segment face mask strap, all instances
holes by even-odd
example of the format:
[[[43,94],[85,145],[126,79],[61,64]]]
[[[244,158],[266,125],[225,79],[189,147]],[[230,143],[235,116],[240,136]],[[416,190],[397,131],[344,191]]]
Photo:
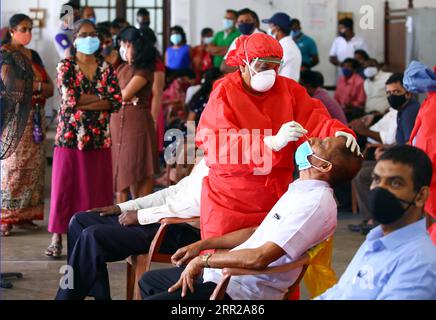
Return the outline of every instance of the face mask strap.
[[[250,72],[250,76],[253,77],[253,71],[256,74],[258,74],[258,72],[252,68],[251,64],[249,63],[248,54],[246,48],[246,44],[247,46],[248,38],[244,43],[244,50],[246,58],[242,61],[249,67]],[[256,58],[254,61],[255,64],[257,62],[259,58]]]
[[[334,165],[331,162],[321,158],[317,156],[313,153],[314,154],[310,155],[317,159],[326,163],[331,167]],[[319,171],[323,171],[325,170],[321,168],[323,167],[319,167],[312,165],[314,164],[311,164],[312,166],[313,167]]]

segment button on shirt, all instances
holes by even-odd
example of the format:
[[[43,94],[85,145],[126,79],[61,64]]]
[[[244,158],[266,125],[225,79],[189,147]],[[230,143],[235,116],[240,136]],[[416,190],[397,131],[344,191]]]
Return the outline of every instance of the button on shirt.
[[[289,189],[272,209],[263,222],[251,237],[244,243],[231,251],[258,248],[268,242],[274,243],[282,248],[286,254],[268,266],[270,267],[279,266],[290,263],[301,257],[306,251],[327,239],[333,234],[337,224],[337,208],[333,191],[327,183],[319,180],[298,180],[290,185]],[[287,290],[296,280],[301,272],[301,268],[288,272],[271,275],[239,276],[232,277],[226,292],[234,300],[278,300],[282,299]],[[203,281],[219,283],[223,273],[218,269],[204,269]]]
[[[200,203],[202,187],[202,182],[204,177],[208,176],[209,170],[204,159],[195,166],[191,174],[183,179],[176,185],[160,191],[146,197],[131,201],[118,205],[122,212],[133,211],[138,211],[138,220],[141,225],[144,225],[156,223],[165,218],[192,218],[200,216]]]
[[[302,62],[302,55],[300,50],[296,44],[291,36],[288,36],[283,38],[279,41],[283,49],[283,64],[279,71],[279,75],[299,82],[301,70]]]
[[[362,38],[356,35],[349,41],[342,37],[337,37],[334,41],[331,48],[330,52],[330,56],[336,56],[341,63],[348,58],[354,58],[355,51],[360,49],[368,52],[368,47],[366,41]]]
[[[365,111],[366,113],[377,112],[384,114],[390,107],[389,103],[387,99],[386,88],[386,83],[392,74],[385,72],[381,71],[372,79],[374,80],[366,79],[364,85],[365,93],[367,98],[366,102]]]
[[[436,249],[427,233],[425,219],[402,228],[390,234],[385,237],[380,226],[371,231],[364,243],[358,251],[347,269],[338,284],[319,297],[318,300],[436,300]]]

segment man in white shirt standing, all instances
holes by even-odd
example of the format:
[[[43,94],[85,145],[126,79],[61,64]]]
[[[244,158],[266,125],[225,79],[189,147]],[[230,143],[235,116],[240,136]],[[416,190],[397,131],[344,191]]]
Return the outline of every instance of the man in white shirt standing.
[[[302,63],[302,53],[291,35],[292,18],[285,13],[280,12],[273,15],[270,19],[262,20],[263,23],[269,24],[269,29],[267,33],[279,41],[283,49],[283,63],[279,71],[279,75],[292,79],[299,83]]]
[[[313,138],[301,145],[296,153],[296,161],[300,171],[300,179],[291,184],[288,191],[273,208],[259,227],[240,230],[221,237],[204,240],[178,250],[172,258],[173,263],[179,268],[152,271],[144,274],[139,284],[143,298],[149,300],[178,300],[182,298],[189,300],[208,300],[222,276],[222,268],[237,268],[263,270],[268,267],[282,266],[298,259],[308,250],[332,236],[337,224],[337,208],[332,186],[344,183],[352,179],[360,169],[362,158],[346,148],[346,142],[343,137],[323,139]],[[282,299],[288,289],[296,280],[301,272],[300,268],[292,271],[270,275],[232,277],[227,289],[225,299],[240,300],[275,300]],[[215,249],[233,249],[228,252],[210,253],[200,256],[202,251]]]
[[[348,18],[344,18],[339,21],[338,29],[339,35],[334,41],[331,48],[330,53],[330,62],[335,66],[339,67],[344,60],[348,58],[354,58],[355,50],[364,50],[368,53],[368,47],[366,41],[362,38],[358,36],[354,33],[354,23],[352,19]]]
[[[366,79],[364,85],[365,93],[367,98],[366,103],[365,109],[365,113],[377,113],[382,115],[385,114],[390,107],[388,99],[386,92],[386,83],[392,75],[392,73],[382,71],[378,62],[376,59],[371,59],[366,62],[364,73]]]
[[[129,256],[147,253],[150,245],[159,227],[156,223],[165,218],[191,218],[200,216],[200,203],[203,178],[208,175],[209,169],[203,159],[198,164],[190,175],[175,185],[148,196],[111,207],[93,209],[88,212],[75,214],[70,223],[68,233],[68,264],[74,271],[74,289],[59,289],[56,298],[58,300],[81,300],[89,296],[94,297],[99,300],[110,300],[110,290],[108,274],[106,263],[124,260]],[[161,252],[172,254],[179,248],[190,244],[200,239],[200,230],[188,224],[170,226],[161,248]]]

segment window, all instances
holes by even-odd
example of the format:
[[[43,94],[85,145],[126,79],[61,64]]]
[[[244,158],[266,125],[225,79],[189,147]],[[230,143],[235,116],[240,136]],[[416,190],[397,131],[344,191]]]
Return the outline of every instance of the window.
[[[139,8],[143,8],[147,9],[150,13],[150,28],[154,30],[158,39],[159,44],[161,45],[163,44],[164,24],[164,0],[127,0],[127,11],[126,18],[129,23],[136,26],[136,14]]]
[[[96,14],[97,22],[111,21],[115,19],[116,17],[116,0],[81,0],[80,3],[81,7],[89,6],[94,8]]]

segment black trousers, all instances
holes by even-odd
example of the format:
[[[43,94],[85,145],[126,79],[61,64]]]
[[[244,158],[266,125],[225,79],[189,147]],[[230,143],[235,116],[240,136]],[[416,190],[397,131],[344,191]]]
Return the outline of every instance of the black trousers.
[[[101,217],[98,213],[77,213],[70,222],[68,233],[68,265],[72,267],[74,278],[74,289],[59,289],[56,298],[58,300],[81,300],[89,296],[101,300],[111,300],[108,272],[106,263],[120,261],[132,255],[146,254],[154,237],[159,228],[159,224],[126,227],[119,225],[118,216]],[[200,231],[187,224],[169,226],[161,247],[160,253],[172,254],[180,248],[200,240]]]
[[[168,293],[168,289],[174,285],[179,280],[184,268],[172,268],[170,269],[154,270],[144,274],[139,282],[139,284],[141,295],[144,300],[199,300],[204,301],[209,299],[217,285],[216,283],[210,282],[203,283],[203,279],[199,278],[194,285],[194,293],[191,293],[188,288],[186,296],[182,299],[181,296],[182,290],[180,289],[173,293]],[[232,300],[226,293],[224,300]]]

